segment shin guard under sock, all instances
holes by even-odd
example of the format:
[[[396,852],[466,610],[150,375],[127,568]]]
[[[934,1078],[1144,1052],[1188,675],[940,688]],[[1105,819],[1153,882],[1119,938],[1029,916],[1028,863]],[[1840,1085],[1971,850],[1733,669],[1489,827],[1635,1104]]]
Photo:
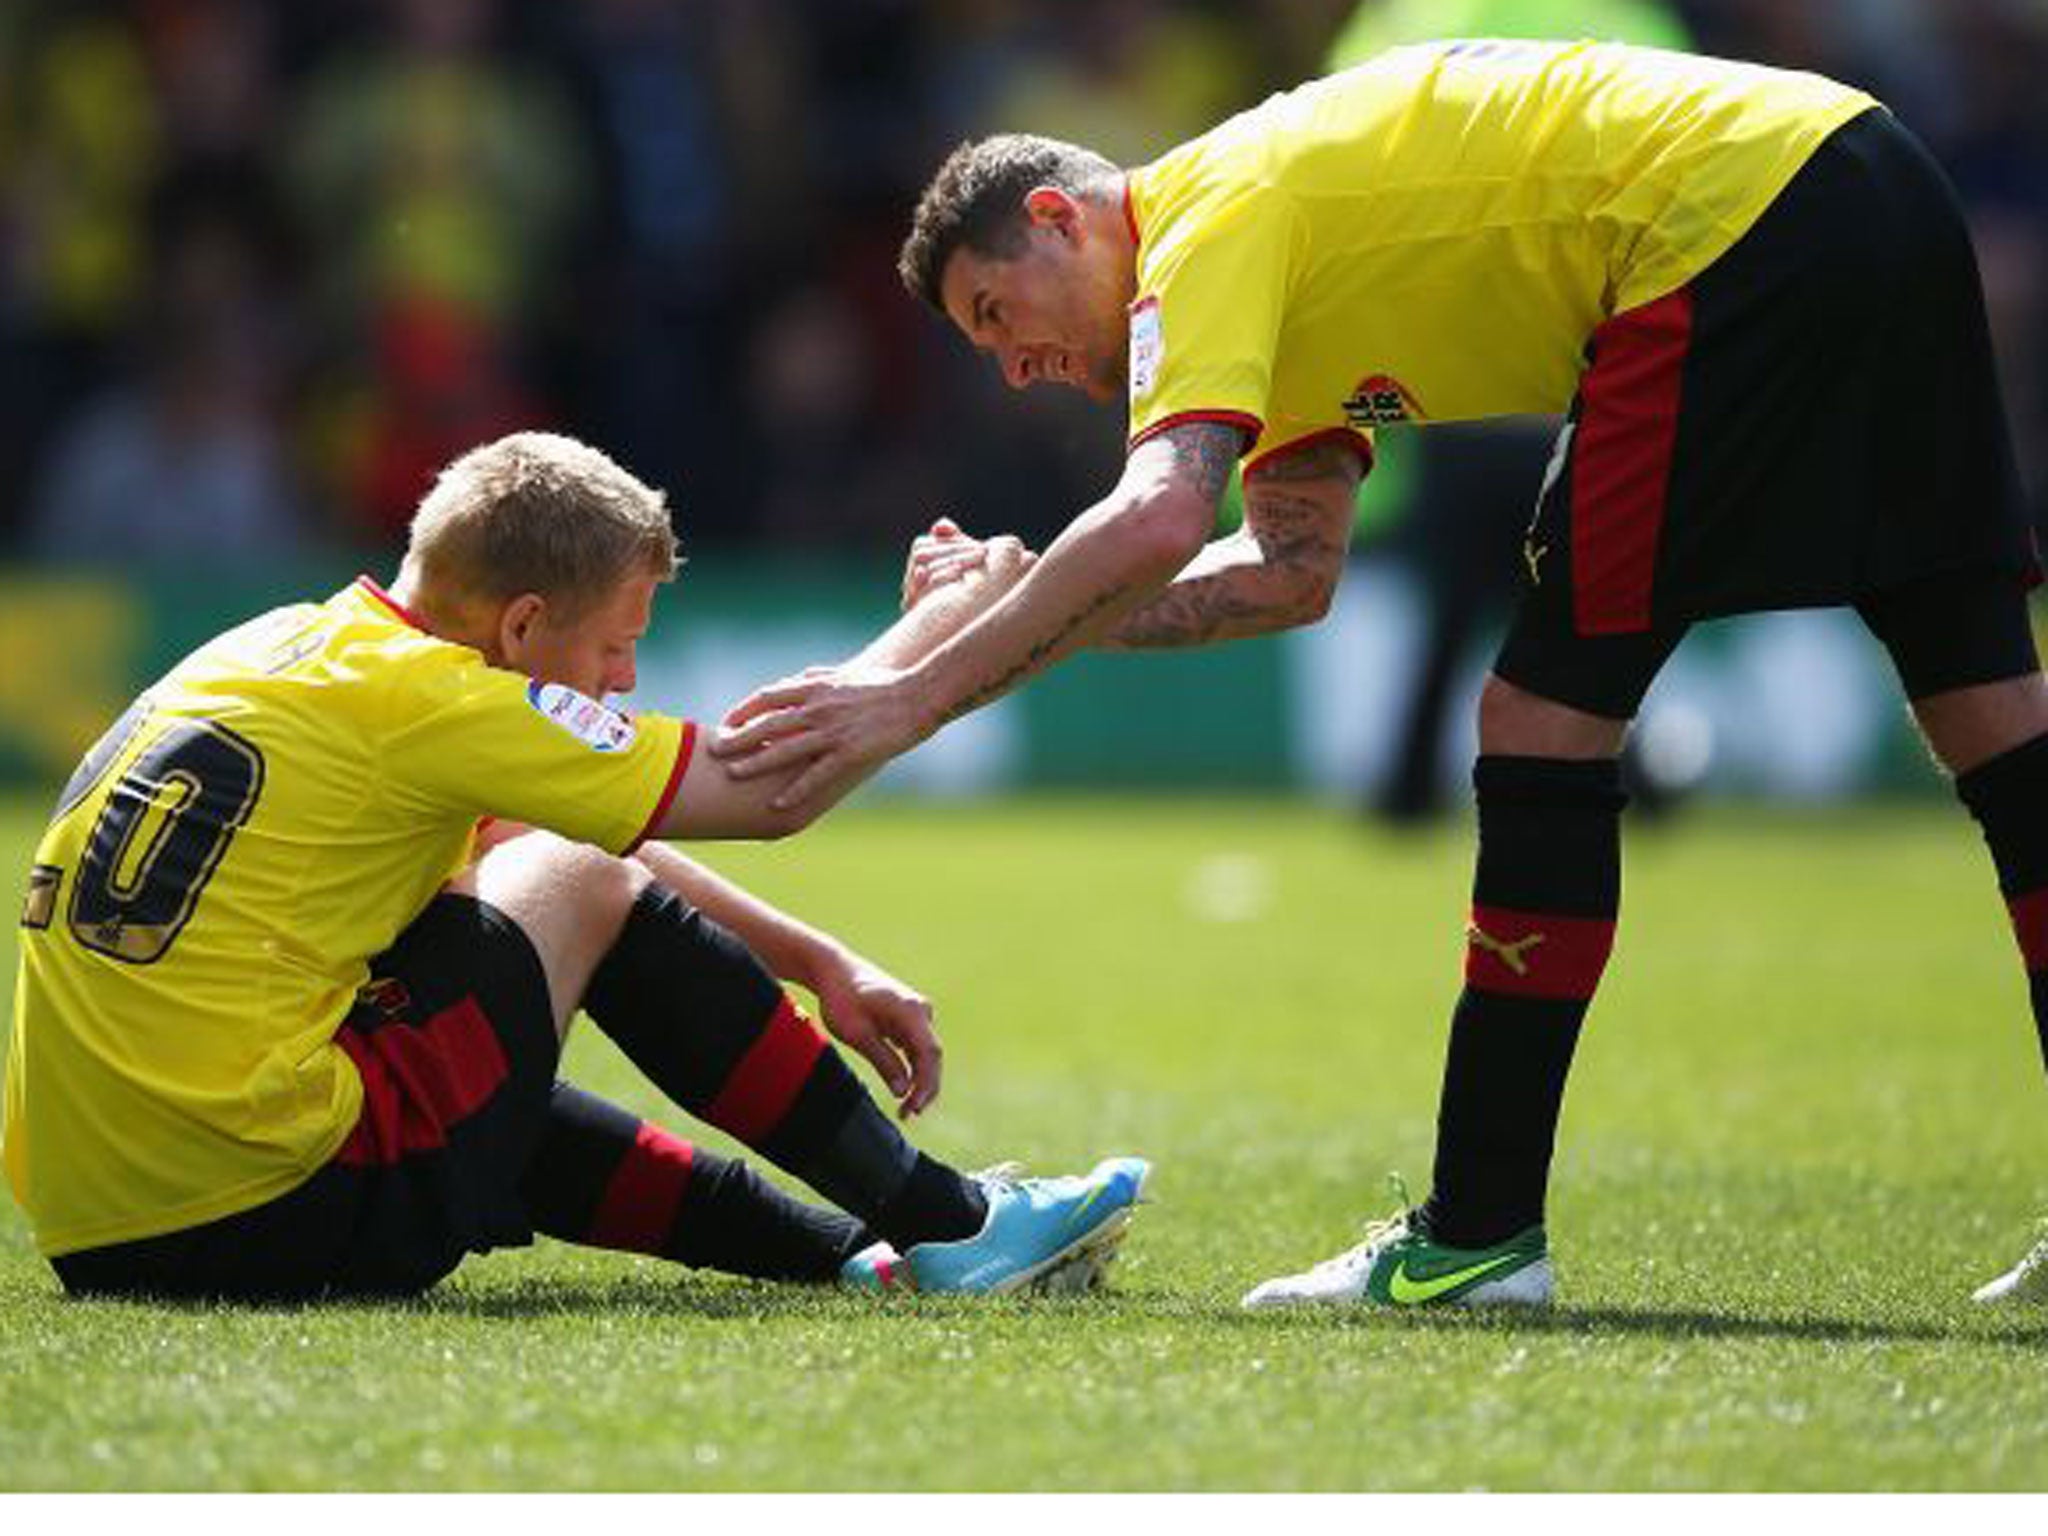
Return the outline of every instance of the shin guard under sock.
[[[1991,853],[2028,978],[2032,1009],[2044,1064],[2048,1064],[2048,736],[2039,736],[1957,777],[1956,792],[1978,823]]]
[[[1611,949],[1619,901],[1619,815],[1624,802],[1616,762],[1486,756],[1475,765],[1479,839],[1463,988],[1453,1019],[1440,1107],[1433,1187],[1420,1219],[1435,1240],[1458,1247],[1487,1247],[1543,1220],[1544,1196],[1565,1086],[1583,1019]]]
[[[874,1239],[864,1225],[842,1212],[805,1205],[764,1180],[745,1164],[697,1147],[571,1084],[557,1083],[550,1098],[547,1127],[521,1187],[536,1231],[577,1244],[665,1257],[687,1265],[758,1278],[818,1282],[835,1280],[844,1262]]]
[[[977,1184],[912,1147],[811,1020],[791,1001],[754,955],[736,937],[658,883],[644,890],[585,994],[584,1009],[639,1069],[679,1106],[749,1145],[900,1247],[970,1236],[981,1228],[987,1207]]]

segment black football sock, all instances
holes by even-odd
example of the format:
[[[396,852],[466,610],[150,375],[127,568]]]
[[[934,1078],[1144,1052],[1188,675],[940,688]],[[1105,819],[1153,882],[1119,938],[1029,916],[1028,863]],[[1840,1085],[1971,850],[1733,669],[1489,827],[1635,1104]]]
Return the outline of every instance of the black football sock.
[[[583,1090],[559,1082],[552,1091],[546,1128],[521,1187],[535,1230],[577,1244],[664,1257],[684,1264],[759,1278],[814,1282],[833,1281],[846,1260],[873,1241],[873,1234],[843,1212],[806,1205],[764,1180],[745,1164],[698,1147]]]
[[[1456,1247],[1489,1247],[1542,1220],[1554,1140],[1567,1079],[1581,1026],[1612,946],[1619,901],[1619,815],[1624,802],[1616,762],[1485,756],[1474,767],[1480,833],[1462,993],[1454,1012],[1442,1092],[1432,1193],[1421,1210],[1421,1222],[1435,1240]]]
[[[2028,977],[2032,1008],[2044,1064],[2048,1064],[2048,737],[2042,735],[1957,777],[1956,792],[1980,826],[1990,851]]]
[[[827,1040],[740,940],[669,890],[655,883],[643,891],[585,995],[584,1009],[642,1072],[680,1107],[731,1134],[872,1227],[897,1247],[968,1237],[981,1229],[987,1206],[978,1184],[915,1149],[868,1094]]]

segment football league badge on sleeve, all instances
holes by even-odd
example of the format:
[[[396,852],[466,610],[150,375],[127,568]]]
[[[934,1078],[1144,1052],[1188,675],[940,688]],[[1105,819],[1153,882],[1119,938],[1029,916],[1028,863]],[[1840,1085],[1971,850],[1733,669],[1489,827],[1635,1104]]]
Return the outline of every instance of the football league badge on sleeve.
[[[1159,302],[1156,297],[1147,297],[1131,305],[1129,331],[1129,389],[1134,400],[1146,395],[1154,385],[1163,356],[1164,347]]]
[[[565,685],[530,681],[527,690],[529,702],[544,717],[597,752],[619,752],[632,744],[637,729],[630,716]]]
[[[1425,415],[1411,391],[1392,375],[1374,374],[1362,379],[1352,394],[1341,403],[1347,422],[1354,427],[1362,429],[1424,419]]]

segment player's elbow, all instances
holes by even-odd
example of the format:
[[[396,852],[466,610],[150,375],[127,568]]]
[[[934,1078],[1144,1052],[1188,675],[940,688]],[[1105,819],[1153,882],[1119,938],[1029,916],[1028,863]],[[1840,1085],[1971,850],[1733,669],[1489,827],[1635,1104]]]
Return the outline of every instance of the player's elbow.
[[[1180,572],[1201,549],[1213,531],[1214,511],[1194,496],[1168,494],[1149,497],[1133,505],[1123,522],[1133,565],[1165,582]]]
[[[802,803],[786,807],[768,807],[761,810],[757,841],[780,841],[806,829],[819,819],[831,802],[824,796],[814,796]]]
[[[1304,578],[1298,587],[1293,607],[1292,621],[1295,628],[1317,624],[1327,617],[1333,605],[1339,581],[1339,571],[1317,571]]]

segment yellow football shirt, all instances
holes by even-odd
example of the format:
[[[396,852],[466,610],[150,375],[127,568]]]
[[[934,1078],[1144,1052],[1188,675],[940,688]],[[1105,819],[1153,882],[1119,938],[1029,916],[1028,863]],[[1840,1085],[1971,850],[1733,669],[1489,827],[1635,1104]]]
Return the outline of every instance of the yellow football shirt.
[[[1129,210],[1140,247],[1129,334],[1132,443],[1182,419],[1231,420],[1247,432],[1253,459],[1316,434],[1338,432],[1366,441],[1374,424],[1564,411],[1578,383],[1586,340],[1603,319],[1679,288],[1736,242],[1831,130],[1876,104],[1868,95],[1818,76],[1620,44],[1483,41],[1408,46],[1266,101],[1129,175]]]
[[[361,1104],[361,1080],[333,1037],[377,955],[466,861],[481,816],[522,821],[619,851],[638,843],[667,809],[695,738],[689,723],[646,714],[633,719],[561,686],[540,686],[419,629],[367,579],[323,603],[280,608],[209,643],[148,690],[81,763],[36,851],[22,922],[5,1100],[4,1166],[43,1252],[52,1256],[197,1225],[266,1202],[307,1179],[347,1139]]]

